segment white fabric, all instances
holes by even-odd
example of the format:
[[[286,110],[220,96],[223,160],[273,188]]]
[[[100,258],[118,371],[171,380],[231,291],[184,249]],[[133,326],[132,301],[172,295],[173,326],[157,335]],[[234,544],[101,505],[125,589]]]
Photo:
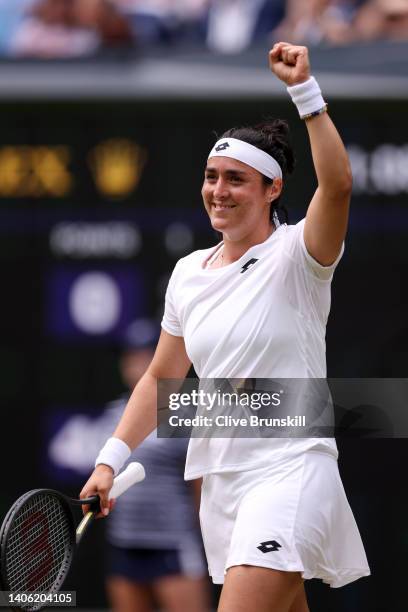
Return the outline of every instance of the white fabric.
[[[272,179],[277,177],[282,179],[282,171],[280,166],[274,158],[265,152],[254,146],[241,140],[233,138],[221,138],[214,146],[208,158],[217,157],[228,157],[242,162],[252,167],[264,175]]]
[[[177,263],[168,286],[162,328],[170,334],[184,337],[187,353],[193,364],[199,378],[324,378],[326,374],[325,349],[325,329],[330,307],[330,285],[333,272],[341,256],[331,266],[323,267],[308,254],[303,237],[304,220],[296,225],[281,225],[266,241],[251,248],[235,263],[216,269],[205,269],[203,265],[214,249],[195,251]],[[188,451],[185,478],[192,479],[204,474],[228,471],[239,471],[273,464],[283,456],[294,456],[311,449],[321,450],[337,457],[336,445],[334,439],[320,438],[291,439],[191,438]],[[251,259],[258,259],[244,273],[241,268]]]
[[[297,107],[300,117],[303,117],[321,109],[325,106],[325,102],[322,96],[321,90],[315,78],[312,76],[306,81],[296,85],[287,87],[287,90],[291,97],[293,102]]]
[[[230,567],[243,564],[293,572],[301,572],[303,579],[319,578],[333,587],[340,587],[370,573],[360,535],[346,497],[338,471],[337,461],[323,453],[312,451],[299,456],[284,458],[267,467],[245,472],[206,475],[203,480],[200,515],[202,533],[210,574],[214,583],[223,583],[226,570]]]
[[[115,477],[131,455],[131,450],[125,442],[118,438],[112,437],[107,440],[107,441],[97,456],[95,463],[95,467],[99,464],[104,464],[110,466],[113,470]]]

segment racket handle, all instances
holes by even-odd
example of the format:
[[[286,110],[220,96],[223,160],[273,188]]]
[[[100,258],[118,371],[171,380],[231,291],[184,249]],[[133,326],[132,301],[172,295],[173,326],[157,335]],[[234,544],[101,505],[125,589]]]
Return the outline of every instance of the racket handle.
[[[145,471],[143,465],[137,462],[131,462],[126,468],[126,469],[122,472],[114,479],[114,483],[109,494],[109,499],[117,498],[121,495],[129,488],[140,481],[144,480],[145,476]]]

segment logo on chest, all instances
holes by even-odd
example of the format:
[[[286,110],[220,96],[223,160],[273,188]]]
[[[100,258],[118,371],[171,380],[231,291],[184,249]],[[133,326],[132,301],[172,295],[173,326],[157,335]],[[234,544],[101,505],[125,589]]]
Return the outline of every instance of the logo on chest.
[[[246,262],[242,267],[240,272],[241,274],[245,272],[259,260],[255,258],[252,258]]]

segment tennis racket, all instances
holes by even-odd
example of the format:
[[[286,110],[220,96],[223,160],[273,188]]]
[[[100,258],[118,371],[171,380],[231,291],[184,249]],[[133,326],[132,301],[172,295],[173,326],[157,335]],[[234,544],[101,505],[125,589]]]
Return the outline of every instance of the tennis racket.
[[[95,517],[100,510],[99,497],[95,496],[80,500],[68,498],[60,493],[50,489],[37,489],[25,493],[15,502],[6,515],[0,531],[0,582],[1,590],[17,593],[28,592],[35,594],[51,594],[59,591],[69,571],[76,548]],[[110,499],[117,498],[131,486],[144,479],[145,473],[143,466],[135,462],[129,464],[125,470],[114,479],[114,483],[109,495]],[[90,503],[90,508],[77,527],[71,507]],[[19,605],[19,609],[30,611],[40,610],[45,603]]]

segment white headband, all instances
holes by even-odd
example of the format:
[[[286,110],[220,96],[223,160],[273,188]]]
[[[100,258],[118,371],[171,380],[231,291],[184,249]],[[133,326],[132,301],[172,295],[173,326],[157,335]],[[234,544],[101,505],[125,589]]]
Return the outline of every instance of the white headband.
[[[238,160],[252,167],[269,178],[282,178],[282,171],[280,166],[274,158],[265,152],[256,147],[241,140],[233,138],[223,138],[216,143],[208,158],[222,156]]]

